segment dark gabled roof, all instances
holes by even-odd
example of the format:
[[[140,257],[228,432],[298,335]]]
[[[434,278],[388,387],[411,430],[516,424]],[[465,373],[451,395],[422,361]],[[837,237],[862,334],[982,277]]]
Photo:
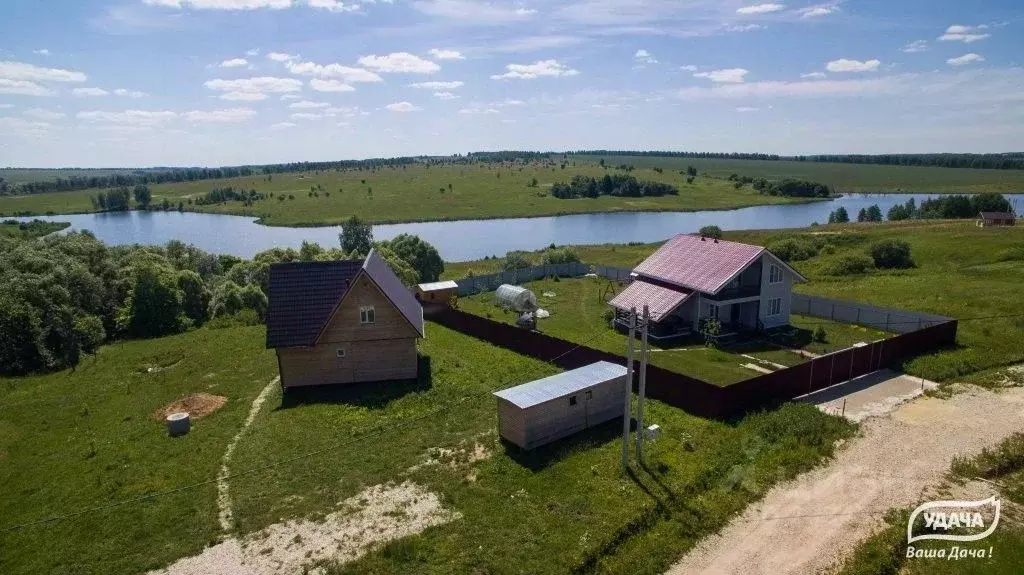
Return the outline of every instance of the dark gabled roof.
[[[1015,214],[1008,212],[980,212],[980,216],[984,219],[1015,219]]]
[[[352,281],[363,268],[363,260],[346,260],[342,261],[282,263],[270,265],[267,322],[267,348],[308,346],[313,344],[338,303],[346,293]]]

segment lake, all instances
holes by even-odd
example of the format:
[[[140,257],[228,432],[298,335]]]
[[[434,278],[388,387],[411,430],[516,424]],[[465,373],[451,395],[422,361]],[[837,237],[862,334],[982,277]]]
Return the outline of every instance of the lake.
[[[830,212],[843,205],[854,220],[860,209],[878,204],[884,214],[895,204],[904,202],[913,196],[917,202],[937,195],[850,194],[834,200],[802,204],[757,206],[725,211],[670,212],[626,212],[545,217],[378,225],[374,227],[375,239],[390,239],[402,233],[417,235],[434,245],[446,261],[476,260],[489,255],[503,255],[510,250],[535,250],[551,245],[656,242],[681,232],[693,232],[706,225],[719,225],[723,230],[796,228],[827,222]],[[251,217],[195,213],[130,211],[132,212],[44,216],[37,219],[71,222],[71,230],[91,230],[100,240],[113,245],[138,243],[160,245],[174,239],[193,244],[206,251],[250,258],[258,252],[277,247],[299,247],[303,241],[313,241],[325,246],[337,246],[340,227],[300,228],[262,226]],[[1024,194],[1006,194],[1007,198],[1017,207],[1024,201]]]

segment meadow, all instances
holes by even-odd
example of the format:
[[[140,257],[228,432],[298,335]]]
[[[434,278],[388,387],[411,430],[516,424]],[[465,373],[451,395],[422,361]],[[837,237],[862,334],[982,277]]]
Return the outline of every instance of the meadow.
[[[0,168],[0,179],[6,180],[9,184],[13,185],[30,182],[53,180],[59,178],[105,176],[124,173],[133,173],[141,170],[126,168],[105,168],[89,169],[67,168],[52,169],[32,168]]]
[[[748,186],[736,190],[733,183],[721,178],[699,177],[690,185],[679,172],[644,170],[631,172],[636,178],[675,185],[680,191],[678,196],[648,197],[602,197],[591,199],[556,199],[548,193],[552,183],[567,182],[575,175],[600,176],[607,172],[595,164],[580,162],[575,167],[569,163],[563,170],[560,164],[550,167],[543,163],[450,165],[440,166],[412,165],[374,169],[279,174],[152,185],[152,203],[159,206],[166,199],[174,210],[180,202],[184,210],[254,216],[264,224],[284,226],[337,225],[353,215],[374,223],[543,216],[616,211],[689,211],[709,209],[731,209],[755,205],[789,203],[803,200],[762,195]],[[89,198],[98,190],[0,197],[0,215],[64,213],[82,213],[96,211]],[[266,198],[248,206],[238,201],[198,206],[193,202],[213,189],[229,187],[266,194]]]
[[[810,259],[790,263],[810,282],[796,285],[795,292],[856,301],[882,306],[940,314],[960,319],[957,347],[913,359],[904,366],[910,373],[938,381],[948,381],[1024,362],[1024,320],[1020,308],[1020,287],[1024,282],[1024,227],[979,229],[970,221],[941,221],[914,220],[879,224],[855,224],[820,226],[796,230],[726,232],[725,239],[768,246],[789,239],[808,242],[820,241],[832,246]],[[849,275],[831,275],[834,264],[846,256],[864,253],[871,244],[882,239],[903,239],[910,243],[916,267],[902,270],[870,270],[866,273]],[[632,268],[657,249],[658,244],[582,246],[577,248],[582,262]],[[501,258],[446,264],[445,278],[460,279],[469,273],[486,274],[501,269]],[[541,254],[533,253],[526,256],[537,263]]]
[[[339,388],[283,397],[276,388],[234,454],[231,489],[237,532],[250,533],[285,519],[319,517],[336,509],[338,502],[372,485],[410,480],[435,494],[462,518],[375,549],[354,563],[326,566],[331,573],[472,573],[661,572],[700,538],[711,533],[774,484],[810,468],[831,455],[836,440],[852,435],[852,425],[805,405],[792,405],[727,423],[698,418],[655,401],[648,402],[648,419],[663,426],[664,437],[647,448],[647,465],[624,477],[619,470],[619,423],[615,422],[526,455],[497,441],[493,391],[556,372],[554,368],[431,324],[421,345],[421,378],[407,383]],[[177,336],[107,345],[75,370],[34,377],[0,379],[0,461],[0,518],[0,571],[7,573],[133,574],[164,565],[220,540],[213,478],[228,441],[239,428],[252,400],[277,373],[273,353],[263,349],[263,327],[203,328]],[[225,406],[194,423],[190,435],[169,439],[154,412],[182,395],[201,392],[227,397]],[[429,464],[439,447],[461,456]]]
[[[1005,170],[883,165],[755,160],[615,156],[576,156],[577,162],[587,160],[595,163],[603,159],[607,165],[632,164],[638,169],[663,168],[666,172],[684,170],[691,165],[700,172],[719,177],[727,177],[732,174],[775,180],[788,178],[818,181],[834,187],[837,192],[885,193],[976,193],[985,192],[1018,193],[1024,192],[1024,170]]]

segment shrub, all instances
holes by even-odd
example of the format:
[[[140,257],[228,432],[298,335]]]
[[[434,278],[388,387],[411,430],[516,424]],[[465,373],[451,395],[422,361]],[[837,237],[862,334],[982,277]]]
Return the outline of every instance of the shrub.
[[[581,261],[579,254],[573,247],[564,247],[562,248],[550,248],[545,251],[541,261],[545,265],[554,265]]]
[[[803,261],[815,256],[818,254],[818,247],[812,242],[807,240],[792,238],[788,238],[771,243],[767,247],[774,255],[785,262],[790,262]]]
[[[532,266],[532,264],[528,258],[523,254],[519,252],[509,252],[504,259],[502,269],[505,271],[528,268]]]
[[[716,225],[708,225],[700,228],[699,232],[701,236],[712,238],[721,239],[723,234],[723,233],[720,227]]]
[[[915,265],[911,255],[911,247],[907,241],[895,239],[887,239],[876,242],[870,246],[868,253],[873,260],[875,266],[879,268],[901,269],[914,267]]]
[[[865,273],[874,267],[873,259],[861,254],[848,254],[837,259],[825,266],[823,271],[826,275],[837,276],[862,274]]]
[[[812,339],[816,342],[821,343],[826,343],[828,338],[827,337],[827,332],[822,326],[818,326],[813,333]]]

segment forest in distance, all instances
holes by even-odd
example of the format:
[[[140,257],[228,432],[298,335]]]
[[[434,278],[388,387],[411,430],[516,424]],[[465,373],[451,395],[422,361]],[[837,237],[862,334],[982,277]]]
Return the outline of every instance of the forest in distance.
[[[602,156],[739,160],[749,160],[777,162],[836,163],[875,165],[1008,170],[1024,170],[1024,152],[989,154],[970,154],[952,153],[857,155],[853,154],[790,156],[750,153],[587,150],[560,152],[539,152],[517,151],[479,152],[449,156],[419,156],[319,162],[298,162],[242,166],[133,169],[73,169],[63,170],[0,169],[0,195],[30,194],[152,184],[189,182],[200,180],[233,178],[265,174],[275,174],[327,170],[357,170],[416,164],[450,165],[499,162],[528,162],[540,160],[552,161],[573,158],[588,160]]]

